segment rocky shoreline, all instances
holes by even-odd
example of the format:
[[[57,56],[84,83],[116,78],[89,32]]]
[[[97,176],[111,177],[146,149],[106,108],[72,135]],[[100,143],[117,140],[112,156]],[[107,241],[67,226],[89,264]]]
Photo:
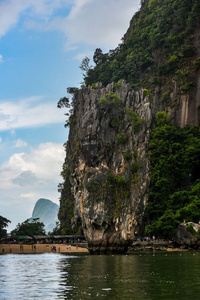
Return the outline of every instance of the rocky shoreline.
[[[191,222],[187,222],[187,223],[184,222],[180,224],[179,225],[172,240],[160,240],[152,241],[154,240],[146,241],[137,241],[133,242],[131,246],[129,247],[128,252],[141,251],[190,251],[194,250],[196,251],[200,250],[200,235],[199,237],[200,226],[199,224]]]
[[[172,242],[174,241],[157,241],[153,242],[139,241],[135,241],[137,242],[133,242],[133,243],[128,249],[127,253],[131,253],[139,251],[139,252],[146,251],[153,251],[151,252],[160,251],[171,251],[169,252],[176,251],[187,251],[192,250],[192,248],[188,248],[184,246],[179,246],[174,243]],[[199,249],[200,251],[200,248]]]

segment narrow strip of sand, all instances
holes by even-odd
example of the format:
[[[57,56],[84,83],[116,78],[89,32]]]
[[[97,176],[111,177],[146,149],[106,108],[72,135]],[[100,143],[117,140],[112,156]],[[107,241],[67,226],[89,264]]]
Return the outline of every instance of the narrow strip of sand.
[[[188,250],[188,249],[174,248],[167,248],[167,251],[170,252],[187,252]]]
[[[85,247],[82,247],[73,245],[61,244],[39,244],[29,245],[23,244],[25,245],[15,244],[0,244],[0,254],[14,253],[16,254],[25,253],[23,254],[38,253],[46,253],[50,252],[65,253],[87,253],[88,251],[89,250]],[[53,245],[54,249],[52,251],[52,247]]]

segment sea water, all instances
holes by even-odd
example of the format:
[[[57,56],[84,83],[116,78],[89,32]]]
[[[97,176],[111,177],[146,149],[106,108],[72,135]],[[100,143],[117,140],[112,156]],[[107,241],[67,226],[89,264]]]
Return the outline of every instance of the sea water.
[[[178,252],[168,253],[164,252],[162,253],[136,253],[129,255],[91,255],[87,254],[75,255],[70,255],[58,253],[34,254],[29,255],[19,254],[14,254],[0,255],[0,299],[63,299],[77,300],[82,299],[135,299],[133,300],[142,299],[157,300],[166,299],[178,299],[196,300],[200,299],[200,252]]]

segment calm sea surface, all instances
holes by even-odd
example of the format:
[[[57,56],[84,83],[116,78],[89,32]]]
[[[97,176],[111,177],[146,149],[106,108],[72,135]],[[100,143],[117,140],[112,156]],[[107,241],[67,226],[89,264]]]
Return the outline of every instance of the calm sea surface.
[[[179,299],[196,300],[200,299],[200,253],[187,253],[153,253],[141,254],[105,256],[96,255],[92,256],[88,255],[70,255],[52,253],[31,255],[17,254],[0,255],[0,299],[52,299],[68,299],[72,300],[87,299],[147,299]]]

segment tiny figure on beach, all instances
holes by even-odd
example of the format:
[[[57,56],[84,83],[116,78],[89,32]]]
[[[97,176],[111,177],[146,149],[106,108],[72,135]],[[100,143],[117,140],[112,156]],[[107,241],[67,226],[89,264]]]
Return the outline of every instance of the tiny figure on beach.
[[[51,247],[51,251],[54,252],[56,252],[56,246],[52,245]]]

